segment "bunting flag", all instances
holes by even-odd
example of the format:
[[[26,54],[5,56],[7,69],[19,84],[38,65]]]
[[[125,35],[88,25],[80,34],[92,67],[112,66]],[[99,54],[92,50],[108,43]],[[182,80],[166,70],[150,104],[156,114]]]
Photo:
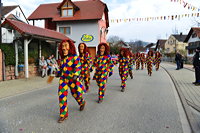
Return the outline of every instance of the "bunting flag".
[[[192,5],[193,4],[190,4],[187,2],[183,0],[171,0],[171,2],[176,2],[182,5],[183,5],[184,8],[194,11],[196,11],[200,12],[200,8],[197,7]]]
[[[117,19],[110,19],[110,22],[113,23],[129,22],[136,21],[149,21],[164,20],[179,20],[183,18],[194,17],[200,17],[200,13],[192,13],[190,14],[173,15],[164,16],[154,17],[149,17],[133,18]]]

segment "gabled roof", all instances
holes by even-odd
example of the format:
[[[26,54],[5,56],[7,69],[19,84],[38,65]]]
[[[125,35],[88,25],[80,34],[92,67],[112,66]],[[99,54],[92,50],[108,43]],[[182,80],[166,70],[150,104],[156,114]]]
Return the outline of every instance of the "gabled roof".
[[[184,42],[185,38],[186,40],[187,35],[182,35],[178,34],[180,35],[175,34],[171,35],[173,36],[180,42]]]
[[[168,40],[163,39],[159,39],[156,44],[166,44],[164,43]]]
[[[15,5],[11,6],[3,6],[2,9],[2,16],[5,17],[5,15],[6,15],[12,11],[16,8],[19,7],[20,10],[26,21],[26,23],[28,23],[29,25],[29,23],[24,13],[19,5]],[[12,16],[16,18],[17,19],[15,20],[23,21],[21,20],[18,18],[16,17],[18,16],[12,15],[11,15]],[[10,16],[10,13],[9,15]],[[3,18],[2,17],[2,19],[3,19]]]
[[[71,0],[63,0],[63,2],[59,4],[60,5],[56,8],[59,9],[67,2],[70,2],[76,10],[79,10],[79,7],[74,4]]]
[[[149,44],[144,47],[149,48],[153,47],[157,44],[152,43]]]
[[[12,19],[23,22],[21,19],[16,16],[12,14],[10,14],[5,18],[8,19]]]
[[[163,39],[159,39],[156,44],[156,49],[154,50],[157,50],[159,48],[164,48],[165,46],[165,44],[167,40]]]
[[[14,5],[12,6],[3,6],[2,9],[2,16],[4,16],[11,12],[13,10],[18,7],[18,5]]]
[[[57,41],[61,41],[64,40],[69,39],[68,37],[61,33],[51,30],[38,27],[27,24],[19,21],[8,19],[7,19],[3,22],[2,27],[10,27],[18,31],[21,35],[26,36],[31,36],[41,38],[53,40]]]
[[[200,28],[198,27],[192,27],[189,32],[185,40],[184,41],[184,42],[188,42],[188,41],[190,38],[193,32],[195,32],[200,39]]]
[[[108,18],[108,13],[107,15],[108,10],[107,5],[99,0],[92,0],[88,1],[76,1],[72,2],[78,7],[79,7],[79,10],[75,12],[74,16],[70,17],[62,17],[60,16],[60,12],[57,8],[61,5],[63,4],[61,3],[43,4],[38,7],[28,18],[28,20],[35,20],[52,18],[53,21],[65,21],[82,20],[100,20],[102,17],[104,12],[106,12],[107,20]],[[107,28],[109,26],[108,22],[107,24]]]

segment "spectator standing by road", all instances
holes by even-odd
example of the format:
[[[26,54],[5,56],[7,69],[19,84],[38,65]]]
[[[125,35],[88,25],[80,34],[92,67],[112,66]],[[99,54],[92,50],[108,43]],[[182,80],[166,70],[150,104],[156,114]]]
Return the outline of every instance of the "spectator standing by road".
[[[177,66],[176,70],[179,70],[181,68],[181,64],[182,56],[179,52],[177,52],[175,58],[175,59]]]
[[[193,58],[193,65],[195,69],[195,75],[196,81],[192,83],[196,85],[196,86],[200,86],[200,47],[197,47],[196,52],[196,53]]]

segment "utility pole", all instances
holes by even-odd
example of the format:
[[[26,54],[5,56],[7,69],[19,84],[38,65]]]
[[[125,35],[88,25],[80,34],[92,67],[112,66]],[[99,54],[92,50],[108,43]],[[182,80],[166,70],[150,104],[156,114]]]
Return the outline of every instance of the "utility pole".
[[[2,14],[2,4],[1,0],[0,1],[0,44],[2,44],[2,26],[1,28],[2,21],[2,17],[3,19]]]

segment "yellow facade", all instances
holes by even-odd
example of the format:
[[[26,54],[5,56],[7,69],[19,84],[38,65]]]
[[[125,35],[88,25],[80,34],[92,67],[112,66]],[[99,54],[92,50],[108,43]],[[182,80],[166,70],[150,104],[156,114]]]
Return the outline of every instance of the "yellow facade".
[[[175,53],[175,49],[178,51],[185,51],[186,50],[186,46],[188,46],[188,43],[180,42],[173,36],[171,35],[168,39],[165,44],[165,53]]]

